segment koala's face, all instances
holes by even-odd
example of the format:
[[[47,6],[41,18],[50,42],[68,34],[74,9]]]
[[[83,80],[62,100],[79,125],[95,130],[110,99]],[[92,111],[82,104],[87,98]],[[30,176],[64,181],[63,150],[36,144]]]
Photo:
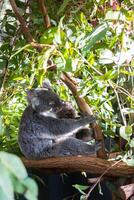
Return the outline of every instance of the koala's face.
[[[58,118],[70,118],[74,119],[76,116],[76,112],[74,108],[72,107],[71,103],[67,102],[64,102],[64,105],[62,109],[60,109],[60,110],[57,114]]]
[[[43,115],[47,116],[51,116],[56,117],[56,114],[63,108],[64,104],[64,103],[52,90],[45,88],[36,88],[38,89],[34,89],[27,91],[27,98],[29,103],[35,111]]]

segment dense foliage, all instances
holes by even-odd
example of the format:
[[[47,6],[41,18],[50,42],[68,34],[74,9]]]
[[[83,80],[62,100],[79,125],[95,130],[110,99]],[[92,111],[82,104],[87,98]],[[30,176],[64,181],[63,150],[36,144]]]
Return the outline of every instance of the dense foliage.
[[[126,148],[134,147],[134,139],[131,139],[132,135],[132,126],[134,122],[134,71],[134,62],[133,58],[134,54],[133,25],[133,4],[131,0],[120,2],[115,0],[111,1],[97,1],[93,0],[89,2],[85,0],[73,1],[66,0],[64,1],[46,1],[47,6],[52,25],[49,29],[45,30],[43,26],[43,19],[40,12],[39,7],[36,1],[16,1],[17,5],[20,9],[20,12],[26,20],[33,38],[39,43],[44,45],[43,51],[39,52],[29,44],[23,34],[19,23],[11,8],[9,1],[5,0],[1,5],[1,19],[0,24],[1,28],[0,63],[0,89],[1,97],[0,120],[0,139],[1,137],[0,149],[5,151],[19,153],[17,142],[17,136],[20,117],[26,105],[25,92],[26,89],[40,85],[46,77],[50,79],[59,95],[66,100],[71,100],[74,106],[76,105],[68,90],[60,80],[60,75],[62,71],[71,72],[78,83],[79,89],[79,94],[83,96],[97,115],[105,135],[109,135],[113,137],[119,133],[127,142]],[[47,62],[49,58],[57,65],[57,72],[52,72],[48,71],[49,66]]]
[[[126,153],[124,160],[130,165],[134,165],[133,155],[131,151],[134,147],[133,131],[134,119],[134,37],[133,33],[134,23],[133,0],[127,0],[121,1],[113,0],[109,1],[99,0],[66,0],[62,1],[54,0],[45,0],[52,26],[48,29],[44,28],[42,15],[39,8],[38,1],[20,0],[15,0],[20,13],[24,18],[29,28],[31,35],[38,43],[43,45],[43,50],[40,52],[30,44],[25,36],[8,0],[0,1],[0,18],[0,151],[4,151],[20,154],[17,142],[17,137],[20,118],[26,105],[25,90],[32,87],[41,86],[44,78],[49,78],[57,92],[64,100],[70,100],[77,109],[74,99],[70,94],[70,92],[60,80],[60,76],[63,71],[70,72],[77,82],[79,89],[79,94],[84,97],[98,117],[98,120],[101,126],[105,136],[110,136],[114,138],[120,136],[126,140]],[[29,178],[20,160],[15,156],[2,152],[0,152],[0,199],[13,199],[14,193],[25,194],[26,199],[37,199],[37,189],[35,183]],[[49,58],[57,69],[56,71],[49,71],[51,66],[46,62]],[[81,191],[84,189],[79,187],[77,188]],[[10,161],[10,169],[8,164]],[[6,189],[8,186],[8,194]]]

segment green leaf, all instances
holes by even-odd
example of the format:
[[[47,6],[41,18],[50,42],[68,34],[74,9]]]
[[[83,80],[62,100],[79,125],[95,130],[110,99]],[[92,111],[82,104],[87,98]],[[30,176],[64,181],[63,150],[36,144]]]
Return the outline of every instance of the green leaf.
[[[133,157],[131,158],[127,158],[129,159],[125,158],[122,160],[127,163],[128,166],[134,166],[134,158]]]
[[[38,189],[36,184],[35,181],[34,181],[30,178],[29,177],[27,178],[23,181],[23,185],[27,187],[27,190],[24,195],[28,200],[37,200],[38,193]]]
[[[3,119],[3,115],[0,111],[0,135],[3,135],[5,131],[5,128]]]
[[[105,18],[107,20],[118,20],[125,21],[126,19],[124,14],[120,11],[111,11],[111,10],[107,12]]]
[[[11,199],[9,199],[9,197],[7,196],[7,194],[3,192],[3,190],[0,188],[0,200],[11,200]],[[12,200],[13,200],[13,199]]]
[[[83,38],[85,39],[81,39],[79,43],[79,48],[81,49],[83,50],[81,50],[83,54],[85,54],[94,46],[96,42],[100,40],[105,36],[108,29],[108,24],[106,23],[104,23],[98,26],[90,33]]]
[[[131,114],[132,113],[133,114],[134,113],[134,109],[130,108],[126,108],[122,109],[122,112],[125,114]]]
[[[0,200],[3,200],[1,199],[6,200],[13,200],[14,198],[13,186],[10,178],[10,175],[7,169],[3,166],[1,162],[0,163]],[[5,196],[5,199],[4,198]]]
[[[23,179],[27,177],[27,173],[25,168],[21,160],[15,155],[8,153],[4,152],[0,152],[0,161],[4,166],[4,167],[10,171],[10,173],[12,173],[15,177],[19,179]]]
[[[61,5],[57,13],[57,15],[58,15],[64,12],[64,11],[66,7],[70,1],[71,0],[64,0]]]
[[[79,185],[80,184],[76,184],[72,186],[80,192],[80,193],[84,195],[86,193],[82,191],[85,190],[89,188],[89,186]]]
[[[55,46],[50,46],[52,47],[48,49],[43,51],[42,53],[38,58],[38,63],[39,69],[45,69],[46,71],[47,63],[48,60],[55,48]]]
[[[108,49],[103,49],[100,54],[100,56],[99,63],[102,64],[110,64],[114,62],[114,57],[112,51],[111,51]]]
[[[62,44],[62,37],[63,29],[62,31],[63,27],[63,23],[64,15],[60,20],[57,31],[56,32],[54,36],[54,41],[53,39],[54,44]]]
[[[108,71],[104,74],[105,75],[100,76],[100,80],[104,80],[105,81],[113,79],[113,78],[117,77],[117,71],[113,69]]]
[[[106,102],[105,101],[104,106],[109,112],[113,112],[114,111],[112,107],[113,106],[111,106]]]
[[[27,178],[20,181],[15,178],[13,179],[14,187],[15,192],[20,194],[24,194],[25,198],[29,200],[37,200],[38,193],[38,189],[37,185],[35,181],[28,177]]]
[[[27,189],[22,183],[23,180],[20,180],[13,176],[12,179],[12,185],[13,183],[15,193],[21,194],[25,193],[25,192]]]
[[[55,38],[55,33],[57,32],[58,28],[59,27],[52,27],[50,28],[44,32],[44,33],[40,39],[40,42],[43,44],[53,44],[54,36]]]
[[[129,145],[132,149],[134,146],[134,138],[132,138],[129,143]]]
[[[80,200],[87,200],[87,199],[86,195],[81,195],[80,198]]]
[[[32,45],[28,44],[24,46],[18,50],[13,54],[11,55],[10,60],[15,56],[25,49],[26,49]]]
[[[132,136],[132,126],[121,126],[120,129],[120,136],[126,140],[129,141],[130,139],[131,134]]]
[[[66,59],[65,71],[68,72],[72,72],[72,59],[68,58],[69,59]]]

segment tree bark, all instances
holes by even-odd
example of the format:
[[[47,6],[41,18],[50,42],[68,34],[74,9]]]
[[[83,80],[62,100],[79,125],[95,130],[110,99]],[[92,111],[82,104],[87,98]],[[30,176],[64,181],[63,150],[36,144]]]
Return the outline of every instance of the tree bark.
[[[31,168],[40,169],[44,171],[46,173],[51,172],[49,173],[56,172],[71,172],[82,171],[89,172],[93,174],[100,175],[106,171],[105,176],[119,177],[122,176],[129,177],[133,175],[134,173],[134,167],[130,167],[125,164],[126,163],[120,162],[115,165],[113,165],[117,162],[113,161],[109,161],[95,157],[95,155],[89,156],[83,155],[85,156],[73,156],[63,157],[49,158],[41,160],[27,160],[26,158],[22,158],[22,160],[24,164],[27,168]]]

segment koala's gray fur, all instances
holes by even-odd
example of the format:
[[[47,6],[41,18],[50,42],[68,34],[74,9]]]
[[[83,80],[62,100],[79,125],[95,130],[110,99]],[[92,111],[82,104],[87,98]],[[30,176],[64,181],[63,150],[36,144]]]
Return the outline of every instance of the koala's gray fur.
[[[95,152],[100,147],[97,145],[88,145],[83,141],[76,138],[77,131],[83,128],[90,123],[94,122],[95,118],[92,116],[86,116],[83,118],[77,119],[73,119],[66,117],[69,109],[69,104],[63,101],[52,91],[51,87],[45,84],[43,88],[32,89],[27,92],[27,96],[29,104],[24,111],[21,120],[20,124],[18,140],[20,148],[22,152],[27,158],[32,159],[41,159],[49,157],[64,156],[69,155],[90,154]],[[74,114],[72,108],[72,115]],[[64,116],[65,113],[65,118]]]

